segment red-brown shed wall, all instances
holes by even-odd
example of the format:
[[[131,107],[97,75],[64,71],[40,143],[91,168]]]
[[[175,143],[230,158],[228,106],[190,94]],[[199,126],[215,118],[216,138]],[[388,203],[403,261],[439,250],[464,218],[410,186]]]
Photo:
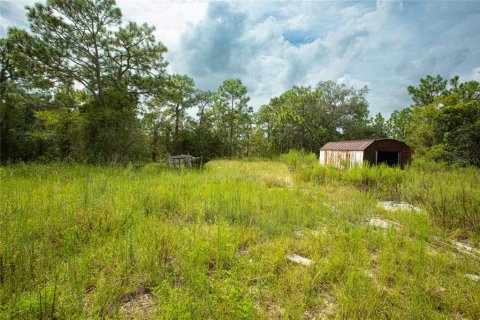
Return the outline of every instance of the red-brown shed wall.
[[[371,164],[375,164],[375,155],[377,151],[400,152],[400,164],[402,168],[406,164],[410,163],[411,159],[411,151],[409,147],[404,143],[400,141],[394,140],[379,140],[375,141],[364,150],[364,160]]]

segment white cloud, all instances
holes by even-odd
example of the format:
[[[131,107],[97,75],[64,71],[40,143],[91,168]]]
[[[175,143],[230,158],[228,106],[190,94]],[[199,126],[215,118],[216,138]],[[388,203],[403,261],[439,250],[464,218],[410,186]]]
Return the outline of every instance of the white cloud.
[[[357,20],[352,21],[331,31],[311,42],[298,46],[291,45],[283,40],[279,35],[285,29],[281,20],[270,17],[254,26],[243,38],[241,44],[245,47],[244,51],[249,52],[247,61],[238,58],[239,63],[247,65],[247,71],[244,76],[244,80],[254,94],[265,90],[258,90],[258,85],[262,88],[268,86],[272,95],[277,95],[294,85],[314,85],[322,80],[336,80],[343,77],[345,81],[345,75],[362,54],[367,37],[373,32],[377,31],[382,12],[387,11],[383,5],[380,11],[371,13],[372,17],[365,17],[359,13],[365,8],[352,8],[343,11],[348,17],[357,16]],[[313,8],[308,8],[312,18],[318,15]],[[309,20],[306,15],[300,14],[301,20]],[[275,61],[275,68],[268,62]],[[375,45],[370,36],[370,45]],[[252,102],[259,100],[254,97]],[[257,53],[263,59],[258,59]],[[265,34],[270,35],[266,39]],[[265,103],[267,100],[257,104]]]
[[[336,82],[344,84],[349,87],[352,87],[357,90],[362,88],[366,86],[368,87],[369,85],[368,83],[354,78],[347,74],[346,74],[336,80],[338,81]]]
[[[122,10],[125,21],[134,21],[138,23],[145,23],[156,26],[156,37],[168,46],[177,47],[181,34],[185,32],[190,26],[199,22],[204,16],[209,3],[205,2],[174,2],[149,0],[145,1],[131,0],[118,0],[117,4]]]
[[[33,0],[18,0],[16,1],[0,0],[0,37],[6,37],[8,27],[13,27],[28,28],[28,22],[25,13],[26,13],[25,6],[31,6],[36,2]],[[44,2],[42,1],[36,1],[39,2]]]
[[[239,78],[248,86],[252,105],[257,107],[295,85],[314,85],[320,81],[331,80],[342,82],[355,87],[368,84],[370,91],[368,95],[372,114],[381,111],[387,115],[394,109],[406,107],[411,103],[406,88],[428,74],[440,74],[448,78],[457,74],[461,75],[462,80],[479,79],[480,35],[477,31],[480,18],[480,7],[474,2],[404,2],[399,1],[355,2],[332,2],[318,1],[296,2],[204,2],[186,1],[180,2],[119,0],[118,4],[121,8],[125,19],[156,26],[156,37],[168,47],[169,71],[188,74],[193,77],[200,88],[215,90],[224,79]],[[18,14],[26,3],[0,1],[2,26],[0,32],[5,31],[4,24],[25,24],[25,18],[19,18]]]
[[[467,81],[480,81],[480,64],[479,66],[472,68],[468,74],[460,76],[460,79],[462,82]]]
[[[145,23],[156,26],[155,34],[156,39],[162,42],[169,50],[167,54],[167,59],[172,61],[171,53],[178,50],[181,35],[194,25],[200,22],[205,15],[208,6],[208,2],[181,1],[174,2],[149,0],[144,1],[132,0],[118,0],[117,4],[122,10],[125,21],[134,21],[138,23]],[[175,66],[170,63],[168,70],[174,72]]]
[[[341,3],[321,2],[269,3],[269,7],[264,4],[249,10],[248,5],[237,4],[229,6],[222,4],[224,15],[243,14],[244,18],[241,31],[229,35],[229,65],[212,73],[200,76],[196,71],[197,66],[195,60],[183,60],[183,71],[193,75],[199,84],[214,89],[225,78],[240,77],[249,88],[253,104],[257,106],[267,102],[270,97],[277,95],[294,85],[313,85],[323,80],[336,80],[355,86],[367,83],[370,88],[369,98],[372,114],[381,111],[388,115],[393,109],[407,107],[411,103],[406,88],[428,74],[441,74],[447,77],[468,72],[479,53],[479,35],[472,33],[479,10],[471,4],[460,4],[471,9],[456,8],[457,15],[448,14],[444,2],[437,11],[433,3],[410,3],[379,1],[374,5],[370,3]],[[221,27],[215,28],[208,13],[204,20],[194,27],[213,32],[222,32]],[[197,51],[186,41],[182,49]],[[215,46],[215,43],[207,41],[204,46]],[[186,35],[195,33],[190,29]],[[212,2],[210,6],[218,5]]]

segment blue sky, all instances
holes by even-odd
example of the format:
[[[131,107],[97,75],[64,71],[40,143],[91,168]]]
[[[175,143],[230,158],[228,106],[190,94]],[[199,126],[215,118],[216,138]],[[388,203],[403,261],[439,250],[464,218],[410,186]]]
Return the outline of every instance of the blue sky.
[[[220,2],[180,2],[119,0],[118,4],[122,10],[125,19],[156,26],[157,40],[162,41],[169,49],[167,56],[170,72],[185,73],[193,77],[200,88],[215,90],[224,79],[239,78],[248,86],[252,106],[256,108],[295,85],[313,85],[324,80],[332,80],[356,87],[368,85],[370,91],[368,95],[371,113],[381,112],[387,116],[394,110],[409,106],[411,101],[405,88],[428,74],[450,77],[458,74],[463,81],[480,79],[480,1],[348,1],[270,2],[266,1]],[[23,6],[33,1],[10,1],[0,0],[0,34],[4,37],[7,26],[14,25],[27,28]]]

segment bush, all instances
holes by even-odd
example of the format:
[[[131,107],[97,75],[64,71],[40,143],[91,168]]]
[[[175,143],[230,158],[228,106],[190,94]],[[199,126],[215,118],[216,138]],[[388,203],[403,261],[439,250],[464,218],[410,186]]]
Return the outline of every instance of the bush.
[[[452,229],[459,228],[465,230],[480,231],[480,174],[480,170],[474,167],[464,168],[452,168],[442,164],[419,160],[403,170],[397,167],[373,166],[353,167],[349,169],[342,169],[310,163],[307,155],[296,151],[282,156],[282,160],[286,162],[290,169],[296,172],[296,176],[300,181],[311,182],[322,185],[326,184],[333,185],[352,185],[360,190],[371,194],[378,199],[402,200],[421,207],[425,210],[436,224],[445,228]]]
[[[450,170],[425,170],[414,168],[410,168],[406,173],[405,183],[403,184],[402,195],[405,200],[419,205],[423,207],[437,224],[451,229],[458,228],[480,231],[480,188],[477,187],[480,185],[480,173],[478,169],[472,167],[470,168]]]
[[[315,154],[307,152],[303,150],[290,150],[289,152],[280,156],[279,159],[286,164],[291,171],[296,171],[302,167],[307,167],[312,168],[317,165],[318,160]]]
[[[329,166],[317,166],[310,167],[304,167],[297,171],[297,177],[300,181],[307,182],[312,182],[318,184],[334,184],[341,180],[341,171],[336,168]]]
[[[368,166],[360,167],[355,167],[349,170],[344,170],[342,177],[345,182],[352,184],[364,191],[379,193],[380,196],[386,197],[397,200],[400,199],[401,188],[404,178],[404,173],[397,167],[394,168],[381,165],[383,166],[372,167]]]

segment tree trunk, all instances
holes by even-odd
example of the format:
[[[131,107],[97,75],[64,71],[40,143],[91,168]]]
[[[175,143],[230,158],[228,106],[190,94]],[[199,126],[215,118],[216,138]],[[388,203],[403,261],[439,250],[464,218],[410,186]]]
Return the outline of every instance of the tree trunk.
[[[98,88],[98,95],[96,98],[97,106],[101,108],[105,107],[104,106],[104,93],[103,82],[101,76],[101,68],[99,54],[98,46],[96,40],[94,40],[94,51],[95,57],[94,55],[95,61],[94,60],[95,66],[95,75]]]
[[[155,162],[157,161],[157,152],[158,136],[158,128],[155,126],[154,126],[152,144],[152,154],[151,152],[152,161]]]
[[[229,158],[232,159],[233,153],[233,122],[230,123],[229,138]]]
[[[179,132],[180,105],[179,106],[178,102],[175,108],[175,123],[174,142],[175,150],[176,154],[180,154],[181,152],[179,144],[179,138],[178,140]]]
[[[301,148],[302,150],[305,149],[305,115],[305,103],[302,103],[302,116],[303,122],[301,128]]]
[[[231,111],[229,137],[229,158],[232,159],[233,153],[233,141],[234,123],[234,100],[232,97],[231,102]]]

